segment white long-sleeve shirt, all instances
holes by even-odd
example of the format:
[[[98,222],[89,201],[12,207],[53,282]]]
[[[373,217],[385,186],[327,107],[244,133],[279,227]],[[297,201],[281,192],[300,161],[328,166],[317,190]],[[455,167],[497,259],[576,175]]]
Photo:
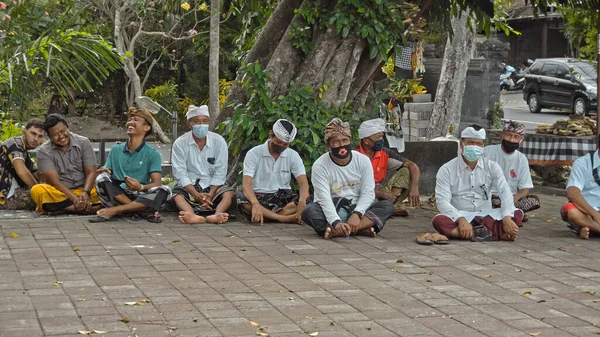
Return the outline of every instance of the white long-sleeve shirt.
[[[221,135],[209,131],[207,135],[206,145],[201,151],[194,140],[191,130],[178,138],[173,144],[172,163],[173,176],[177,179],[177,185],[183,187],[195,183],[199,178],[199,184],[202,188],[206,188],[210,186],[224,186],[228,167],[228,152],[227,143]]]
[[[341,220],[337,213],[332,200],[335,197],[343,197],[351,200],[351,204],[356,205],[354,211],[363,215],[375,200],[375,185],[372,165],[368,157],[356,151],[352,151],[352,159],[346,166],[338,166],[330,157],[329,152],[324,154],[313,163],[311,180],[314,188],[314,201],[320,205],[326,217],[328,223],[331,225]]]
[[[465,217],[469,222],[476,216],[485,216],[489,215],[498,221],[505,216],[513,216],[515,210],[513,197],[499,164],[484,157],[479,159],[474,170],[469,168],[460,154],[458,157],[443,165],[439,170],[436,177],[436,188],[435,188],[437,207],[440,212],[455,221],[461,217]],[[491,200],[492,190],[497,191],[501,200],[502,208],[493,210]]]

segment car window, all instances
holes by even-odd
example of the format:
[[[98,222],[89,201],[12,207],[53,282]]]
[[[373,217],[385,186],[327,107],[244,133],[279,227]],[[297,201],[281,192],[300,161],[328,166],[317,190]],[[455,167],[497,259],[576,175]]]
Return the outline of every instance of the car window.
[[[550,63],[546,63],[542,68],[540,75],[546,76],[550,76],[554,77],[556,75],[558,66],[557,65],[557,64]]]
[[[557,78],[565,79],[566,77],[565,75],[569,73],[570,73],[568,67],[564,65],[558,65],[556,75]]]
[[[541,68],[543,64],[544,63],[538,62],[531,66],[530,70],[529,68],[529,73],[531,74],[538,75],[540,72]]]

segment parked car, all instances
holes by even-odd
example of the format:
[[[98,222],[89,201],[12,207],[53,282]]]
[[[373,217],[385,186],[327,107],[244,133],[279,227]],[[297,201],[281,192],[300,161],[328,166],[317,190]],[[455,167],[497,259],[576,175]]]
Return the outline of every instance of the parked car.
[[[527,102],[529,109],[532,113],[538,113],[543,108],[569,108],[576,114],[583,115],[597,108],[597,72],[592,64],[584,60],[561,58],[552,58],[550,59],[537,59],[525,75],[525,84],[523,90],[523,99]]]

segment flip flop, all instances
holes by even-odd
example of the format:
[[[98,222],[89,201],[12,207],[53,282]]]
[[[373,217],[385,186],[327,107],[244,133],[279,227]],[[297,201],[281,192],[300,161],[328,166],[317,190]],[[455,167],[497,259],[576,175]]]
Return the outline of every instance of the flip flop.
[[[431,233],[421,233],[416,237],[416,241],[418,244],[425,245],[430,245],[434,244],[433,237]]]
[[[437,233],[433,233],[432,236],[433,241],[435,244],[439,244],[443,245],[448,244],[450,243],[449,239],[445,236],[441,234]]]
[[[118,219],[97,215],[96,217],[88,219],[88,222],[93,223],[99,223],[104,222],[115,221]]]
[[[144,218],[149,222],[154,223],[161,223],[163,222],[162,218],[160,214],[156,214],[158,215],[150,215]]]

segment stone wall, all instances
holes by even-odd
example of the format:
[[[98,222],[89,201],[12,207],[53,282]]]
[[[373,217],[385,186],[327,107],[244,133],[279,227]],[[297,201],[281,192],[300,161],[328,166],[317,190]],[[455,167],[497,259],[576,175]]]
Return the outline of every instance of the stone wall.
[[[403,129],[406,134],[405,140],[409,141],[427,141],[427,131],[433,107],[433,103],[431,100],[431,94],[424,95],[415,95],[412,103],[404,103],[404,111],[402,116],[403,120]]]

